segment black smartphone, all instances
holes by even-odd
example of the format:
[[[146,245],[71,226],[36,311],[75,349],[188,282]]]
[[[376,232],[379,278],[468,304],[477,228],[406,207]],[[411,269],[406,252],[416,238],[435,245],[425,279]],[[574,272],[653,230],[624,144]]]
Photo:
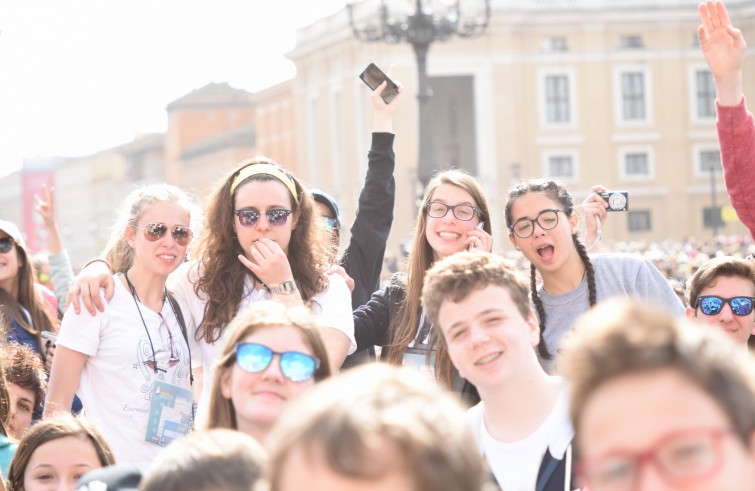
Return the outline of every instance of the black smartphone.
[[[364,71],[358,76],[374,91],[383,81],[387,81],[387,84],[381,95],[381,97],[386,104],[389,104],[398,93],[398,86],[379,69],[374,63],[370,63]]]

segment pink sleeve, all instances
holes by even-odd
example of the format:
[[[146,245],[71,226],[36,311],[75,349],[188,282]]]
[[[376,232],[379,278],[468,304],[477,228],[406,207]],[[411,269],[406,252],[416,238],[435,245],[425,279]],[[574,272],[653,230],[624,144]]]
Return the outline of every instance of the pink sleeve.
[[[753,192],[753,182],[755,182],[755,122],[752,115],[747,109],[744,97],[738,106],[721,106],[716,103],[717,115],[717,128],[725,181],[730,200],[739,218],[748,228],[751,234],[755,237],[755,192]]]

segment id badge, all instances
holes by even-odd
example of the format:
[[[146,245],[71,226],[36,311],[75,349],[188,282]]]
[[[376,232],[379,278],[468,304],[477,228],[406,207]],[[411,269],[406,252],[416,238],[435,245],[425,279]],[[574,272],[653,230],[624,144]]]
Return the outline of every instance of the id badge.
[[[435,381],[434,371],[435,357],[435,352],[432,353],[431,358],[430,365],[427,364],[427,350],[414,348],[407,348],[402,359],[402,365],[417,369],[421,374]]]
[[[155,381],[153,385],[149,416],[145,438],[145,441],[161,446],[166,446],[172,441],[189,433],[192,425],[192,416],[193,394],[191,390],[185,389],[160,381]]]

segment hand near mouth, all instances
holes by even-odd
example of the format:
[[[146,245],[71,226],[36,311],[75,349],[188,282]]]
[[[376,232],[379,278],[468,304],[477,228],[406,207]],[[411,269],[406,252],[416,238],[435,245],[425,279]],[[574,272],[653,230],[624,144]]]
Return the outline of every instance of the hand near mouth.
[[[278,243],[268,238],[262,238],[252,244],[250,248],[250,254],[251,260],[243,255],[238,256],[239,260],[251,271],[266,285],[276,285],[293,277],[292,271],[287,257],[285,253]]]

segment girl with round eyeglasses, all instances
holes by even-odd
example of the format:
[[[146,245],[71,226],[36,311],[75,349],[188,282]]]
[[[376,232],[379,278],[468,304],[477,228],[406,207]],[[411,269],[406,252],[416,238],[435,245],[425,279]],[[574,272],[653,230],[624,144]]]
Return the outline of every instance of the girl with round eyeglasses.
[[[125,200],[105,253],[115,272],[113,278],[115,293],[103,312],[95,317],[68,309],[63,319],[46,400],[45,416],[50,416],[69,408],[75,392],[83,402],[87,416],[107,438],[120,462],[135,464],[146,468],[164,445],[189,431],[193,423],[193,396],[191,384],[191,355],[182,313],[166,287],[167,276],[183,264],[192,237],[191,210],[194,204],[184,192],[173,186],[158,184],[134,190]]]
[[[561,344],[563,336],[571,329],[576,318],[597,303],[614,296],[629,296],[661,304],[673,315],[684,315],[684,307],[666,280],[652,263],[638,255],[616,253],[589,255],[578,237],[579,218],[574,208],[573,199],[566,188],[553,181],[532,181],[519,184],[510,190],[505,207],[505,218],[511,244],[524,255],[531,263],[531,293],[539,320],[541,341],[538,345],[538,354],[546,370],[552,372],[554,368],[553,358]]]
[[[264,445],[269,432],[289,403],[313,385],[331,374],[331,367],[316,319],[308,309],[301,307],[287,307],[277,302],[262,302],[239,314],[227,328],[213,377],[206,428],[228,428],[238,430],[248,434]]]
[[[487,199],[477,179],[463,171],[454,169],[437,173],[427,185],[418,214],[411,248],[405,264],[404,271],[393,276],[385,288],[375,293],[367,304],[354,311],[355,335],[359,350],[372,345],[383,346],[381,357],[391,363],[413,366],[457,391],[470,403],[477,403],[479,399],[473,387],[458,376],[442,343],[437,343],[431,324],[425,317],[420,301],[425,272],[438,260],[460,251],[474,249],[492,252],[492,231]]]

